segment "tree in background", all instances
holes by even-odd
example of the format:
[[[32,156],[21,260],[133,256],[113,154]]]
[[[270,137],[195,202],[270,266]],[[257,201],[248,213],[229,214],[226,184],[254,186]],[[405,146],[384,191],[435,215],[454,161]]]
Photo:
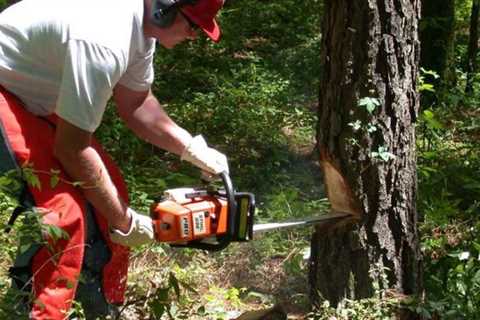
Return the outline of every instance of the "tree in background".
[[[424,69],[436,71],[440,77],[439,81],[436,81],[435,86],[447,86],[455,83],[455,72],[453,67],[455,36],[455,0],[422,0],[422,19],[420,25],[421,55],[421,60],[420,64]],[[428,79],[433,82],[436,79]]]
[[[320,100],[317,142],[328,196],[333,210],[352,214],[355,218],[340,224],[317,228],[312,239],[310,269],[311,294],[316,304],[326,299],[335,306],[345,298],[356,299],[371,297],[380,285],[401,294],[414,295],[422,291],[422,274],[415,201],[416,192],[415,124],[420,99],[416,91],[419,56],[418,21],[420,13],[420,0],[395,1],[383,0],[325,0],[322,51],[323,76],[320,87]]]
[[[478,49],[478,42],[479,38],[478,29],[478,25],[480,6],[479,0],[473,0],[472,3],[469,38],[468,50],[467,63],[467,81],[465,91],[469,93],[473,92],[473,82],[474,76],[477,70],[477,65],[476,61]]]

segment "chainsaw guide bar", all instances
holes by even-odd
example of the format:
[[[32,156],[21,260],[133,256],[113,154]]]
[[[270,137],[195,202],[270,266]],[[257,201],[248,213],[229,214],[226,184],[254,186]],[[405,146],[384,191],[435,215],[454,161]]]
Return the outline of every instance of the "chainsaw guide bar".
[[[319,216],[314,217],[310,217],[302,220],[282,222],[266,223],[258,224],[254,224],[253,229],[254,234],[276,230],[285,228],[289,228],[300,227],[308,225],[325,223],[329,221],[339,219],[346,218],[351,216],[350,214],[342,213],[332,213],[328,214],[324,214]]]
[[[255,199],[254,194],[247,192],[237,192],[234,188],[231,180],[227,172],[222,172],[220,176],[224,189],[218,189],[211,185],[206,188],[181,188],[166,190],[162,199],[152,204],[151,213],[156,241],[168,243],[172,246],[194,248],[212,251],[224,250],[231,242],[243,242],[252,240],[255,233],[322,223],[351,216],[349,214],[334,212],[296,221],[254,224],[255,206]]]

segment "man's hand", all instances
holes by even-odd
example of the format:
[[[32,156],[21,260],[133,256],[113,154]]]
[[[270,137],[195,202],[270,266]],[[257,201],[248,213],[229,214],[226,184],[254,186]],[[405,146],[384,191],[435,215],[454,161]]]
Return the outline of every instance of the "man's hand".
[[[115,229],[111,229],[110,234],[110,238],[113,242],[124,246],[131,247],[139,246],[145,244],[149,243],[154,241],[154,236],[153,223],[151,218],[145,215],[139,214],[129,207],[127,211],[131,218],[131,224],[129,230],[125,233],[119,230]]]
[[[217,175],[223,172],[229,173],[229,169],[227,159],[225,155],[212,148],[208,147],[207,143],[205,141],[202,136],[198,135],[192,139],[185,149],[181,155],[181,159],[189,162],[196,166],[202,170],[207,172],[211,174]]]

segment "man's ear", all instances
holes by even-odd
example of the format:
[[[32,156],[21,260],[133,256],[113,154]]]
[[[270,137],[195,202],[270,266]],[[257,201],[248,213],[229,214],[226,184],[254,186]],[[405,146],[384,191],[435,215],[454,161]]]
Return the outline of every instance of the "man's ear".
[[[156,26],[160,28],[167,28],[173,24],[178,13],[179,7],[182,0],[176,1],[178,0],[150,0],[152,1],[151,5],[151,9],[149,14],[151,22]]]

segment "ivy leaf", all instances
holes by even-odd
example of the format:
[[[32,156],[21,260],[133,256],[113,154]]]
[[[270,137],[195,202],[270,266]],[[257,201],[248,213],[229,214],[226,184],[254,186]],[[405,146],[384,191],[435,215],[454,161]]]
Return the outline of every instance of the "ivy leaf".
[[[432,70],[427,70],[423,68],[421,68],[421,73],[424,75],[429,75],[433,77],[435,79],[439,79],[440,77],[438,73],[436,71]]]
[[[46,234],[51,238],[53,242],[57,242],[58,240],[62,239],[66,240],[69,239],[69,235],[66,231],[59,227],[54,225],[49,224],[45,224],[43,229]]]
[[[370,123],[367,127],[367,132],[370,133],[375,132],[377,131],[377,127],[375,125],[371,124]]]
[[[357,131],[361,128],[362,122],[359,120],[354,121],[356,122],[351,122],[348,124],[351,128],[352,126],[353,131]]]
[[[419,88],[419,91],[422,91],[435,92],[434,86],[433,85],[428,83],[426,83],[422,84]]]
[[[56,187],[58,185],[60,178],[59,179],[60,171],[61,170],[51,169],[50,172],[51,176],[50,181],[50,185],[52,189]]]
[[[39,178],[37,174],[35,173],[33,168],[29,165],[22,167],[22,171],[23,177],[27,183],[29,185],[40,190],[41,190],[41,183]]]
[[[372,158],[378,158],[385,162],[387,162],[392,159],[395,159],[396,157],[396,156],[388,151],[387,147],[383,146],[380,146],[377,151],[372,152],[371,155]]]
[[[59,179],[58,175],[53,175],[52,177],[51,175],[50,181],[50,185],[52,189],[56,187],[58,185]]]
[[[361,99],[360,98],[358,105],[361,107],[365,107],[367,111],[371,114],[376,108],[377,107],[381,105],[379,100],[377,98],[369,97],[365,97]]]

